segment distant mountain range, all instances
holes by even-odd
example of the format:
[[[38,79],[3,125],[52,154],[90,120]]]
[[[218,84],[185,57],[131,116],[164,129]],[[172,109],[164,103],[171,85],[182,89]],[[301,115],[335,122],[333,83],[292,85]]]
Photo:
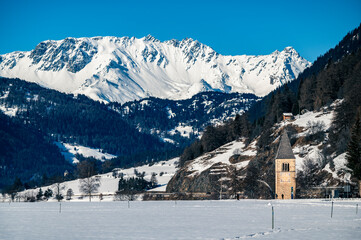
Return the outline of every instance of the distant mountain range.
[[[107,106],[112,109],[121,114],[123,120],[136,128],[141,132],[151,134],[159,137],[165,141],[187,146],[189,144],[188,139],[192,141],[196,138],[200,137],[205,127],[211,125],[218,125],[246,112],[253,104],[261,99],[253,94],[229,93],[209,92],[195,94],[192,98],[183,100],[173,100],[161,99],[152,97],[141,100],[129,102],[123,104],[111,103]]]
[[[216,52],[212,48],[192,39],[188,38],[181,41],[171,40],[162,42],[149,35],[141,39],[125,37],[120,38],[116,37],[70,38],[57,41],[50,40],[39,43],[34,50],[27,52],[16,52],[0,55],[0,76],[14,78],[18,78],[37,83],[44,87],[67,93],[83,94],[95,100],[123,103],[148,97],[156,97],[166,99],[184,99],[189,98],[200,92],[211,91],[230,93],[252,93],[258,96],[263,96],[285,83],[290,81],[311,64],[303,58],[291,47],[287,47],[281,52],[277,50],[269,55],[255,56],[240,55],[236,56],[224,56]]]

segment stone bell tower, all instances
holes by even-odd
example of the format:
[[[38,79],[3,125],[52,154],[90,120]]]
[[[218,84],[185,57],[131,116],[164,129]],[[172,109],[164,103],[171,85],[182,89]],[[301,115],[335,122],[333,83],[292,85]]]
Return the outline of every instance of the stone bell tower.
[[[283,130],[279,144],[278,150],[276,155],[275,164],[275,187],[276,199],[294,199],[296,192],[296,160],[292,150],[288,136],[286,130]]]

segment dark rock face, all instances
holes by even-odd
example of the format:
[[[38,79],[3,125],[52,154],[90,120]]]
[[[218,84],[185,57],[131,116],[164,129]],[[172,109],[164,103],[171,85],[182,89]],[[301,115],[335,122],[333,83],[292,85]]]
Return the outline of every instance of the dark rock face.
[[[41,60],[46,52],[53,44],[52,42],[40,42],[36,47],[31,53],[29,57],[33,59],[32,65],[33,64],[38,64]]]
[[[205,59],[206,62],[210,62],[212,59],[217,58],[219,54],[214,51],[214,50],[199,42],[190,38],[185,39],[181,41],[173,40],[168,41],[168,44],[181,48],[183,53],[184,53],[187,64],[194,64],[197,60],[198,58],[203,59]]]
[[[49,41],[40,43],[31,53],[29,57],[33,59],[32,64],[37,64],[43,61],[42,65],[37,69],[47,71],[61,71],[65,66],[67,70],[73,73],[75,73],[81,70],[91,61],[93,56],[97,53],[97,48],[88,42],[77,39],[71,38],[66,38],[59,44]]]
[[[166,67],[164,66],[168,65],[168,61],[164,54],[163,54],[155,49],[156,48],[146,46],[142,51],[141,53],[145,62],[153,62],[157,60],[157,65],[159,66],[163,63],[164,63],[163,67]],[[158,61],[157,59],[158,57]]]
[[[212,184],[211,176],[209,175],[210,171],[210,170],[205,171],[200,174],[200,175],[193,177],[189,177],[190,172],[188,172],[184,170],[180,170],[180,172],[175,175],[168,184],[167,187],[167,192],[214,192],[214,187],[216,184],[214,183]]]
[[[227,190],[225,189],[230,189],[233,183],[231,178],[232,172],[232,165],[225,164],[221,163],[216,163],[208,169],[202,172],[198,175],[192,176],[192,172],[188,171],[186,166],[178,171],[175,175],[170,181],[167,186],[167,192],[193,193],[210,193],[214,194],[219,195],[220,191],[220,187],[222,183],[224,193],[226,194]],[[243,175],[246,171],[238,171],[238,175]],[[225,178],[222,182],[221,178]]]

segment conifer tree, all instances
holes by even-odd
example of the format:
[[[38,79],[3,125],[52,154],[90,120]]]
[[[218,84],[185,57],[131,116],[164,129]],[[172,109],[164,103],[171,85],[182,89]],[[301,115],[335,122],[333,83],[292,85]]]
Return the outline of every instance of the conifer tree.
[[[48,199],[53,196],[53,191],[49,188],[44,192],[44,196],[47,200]]]
[[[238,173],[236,168],[234,167],[230,167],[229,171],[230,175],[231,183],[230,181],[231,187],[231,192],[235,197],[237,196],[237,192],[239,192],[241,187],[241,182],[238,176]]]
[[[151,187],[154,188],[158,186],[158,181],[156,177],[156,173],[153,172],[151,176],[150,183],[151,181]]]
[[[38,201],[42,199],[43,195],[43,192],[41,188],[40,187],[38,194],[37,193],[36,197]]]
[[[352,129],[350,142],[349,142],[346,154],[347,166],[348,167],[352,170],[352,175],[359,180],[361,180],[361,130],[360,117],[358,113],[356,120],[356,121]]]

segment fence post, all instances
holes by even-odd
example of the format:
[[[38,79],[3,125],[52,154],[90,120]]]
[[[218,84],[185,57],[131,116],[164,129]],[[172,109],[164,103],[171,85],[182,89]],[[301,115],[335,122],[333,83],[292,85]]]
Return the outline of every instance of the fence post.
[[[331,219],[333,216],[333,206],[334,202],[332,200],[331,213]]]
[[[274,208],[272,205],[272,229],[274,229]]]
[[[358,204],[356,204],[356,216],[358,213]]]

